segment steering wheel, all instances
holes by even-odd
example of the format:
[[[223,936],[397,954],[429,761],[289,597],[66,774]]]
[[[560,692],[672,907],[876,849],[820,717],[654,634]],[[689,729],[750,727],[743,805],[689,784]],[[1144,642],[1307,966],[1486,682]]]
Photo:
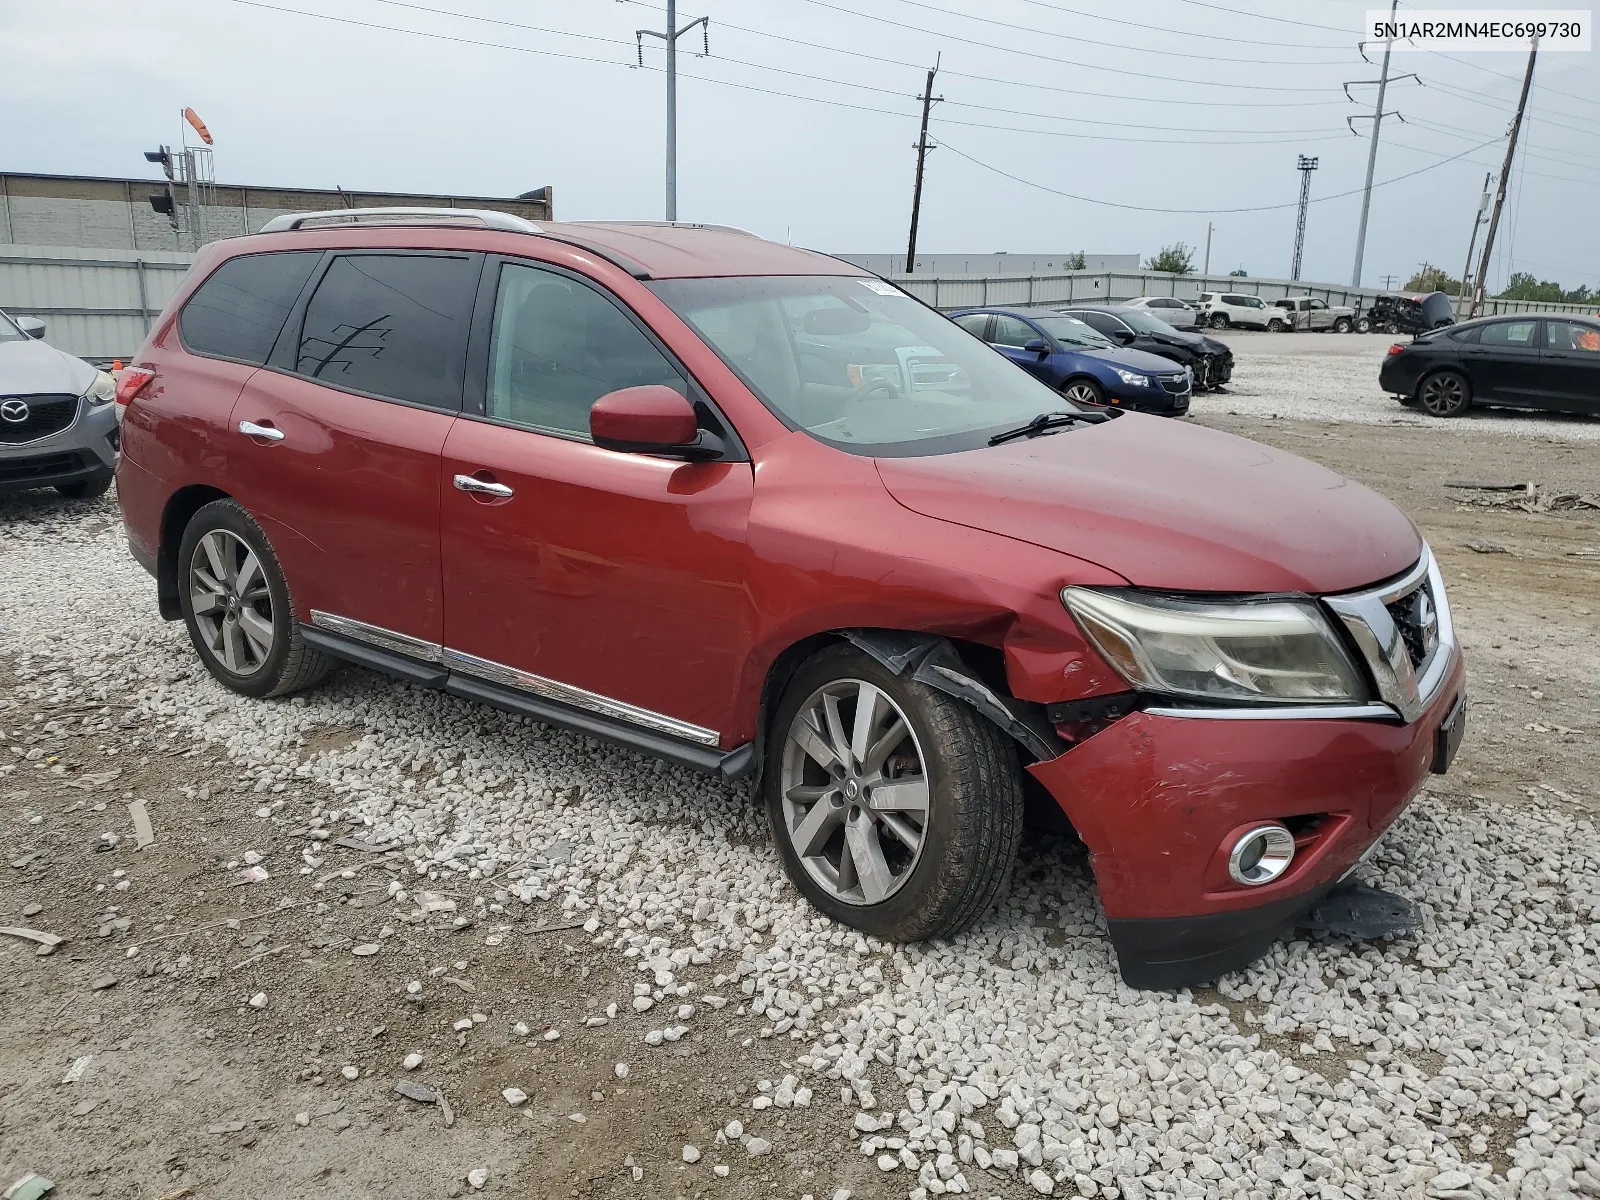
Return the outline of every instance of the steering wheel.
[[[892,383],[886,380],[879,379],[869,383],[857,390],[854,399],[857,402],[880,396],[886,396],[890,398],[898,398],[900,394],[898,388]]]

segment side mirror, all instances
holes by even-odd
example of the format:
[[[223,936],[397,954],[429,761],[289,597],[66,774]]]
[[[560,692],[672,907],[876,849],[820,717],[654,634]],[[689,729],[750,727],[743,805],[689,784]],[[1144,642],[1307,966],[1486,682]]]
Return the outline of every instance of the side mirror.
[[[37,318],[24,316],[15,318],[15,322],[22,332],[32,338],[40,340],[44,339],[46,331],[46,324]]]
[[[590,433],[595,444],[609,450],[638,453],[676,454],[696,458],[714,457],[721,452],[720,440],[711,435],[701,435],[693,404],[671,387],[657,384],[620,389],[602,396],[593,403],[590,414]]]
[[[1122,343],[1129,343],[1135,339],[1135,334],[1132,330],[1126,329],[1117,329],[1112,332],[1113,338]]]
[[[1049,344],[1044,338],[1033,338],[1025,343],[1022,348],[1026,352],[1035,353],[1042,357],[1047,356],[1051,350]]]

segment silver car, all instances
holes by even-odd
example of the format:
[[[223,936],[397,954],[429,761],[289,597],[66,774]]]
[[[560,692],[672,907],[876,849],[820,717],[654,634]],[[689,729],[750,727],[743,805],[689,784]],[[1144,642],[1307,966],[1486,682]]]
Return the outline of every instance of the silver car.
[[[1196,327],[1198,317],[1195,309],[1188,303],[1178,298],[1169,296],[1147,296],[1120,302],[1120,306],[1146,309],[1154,316],[1174,328],[1192,330]]]
[[[119,450],[114,381],[111,375],[44,343],[45,325],[39,320],[26,317],[14,319],[0,310],[0,492],[51,486],[68,498],[85,499],[104,495],[112,480]]]

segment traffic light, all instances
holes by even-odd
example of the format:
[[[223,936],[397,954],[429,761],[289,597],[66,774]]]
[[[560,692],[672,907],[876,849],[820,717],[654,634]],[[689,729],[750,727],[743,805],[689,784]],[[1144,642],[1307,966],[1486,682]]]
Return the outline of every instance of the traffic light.
[[[143,152],[147,161],[161,166],[166,177],[171,181],[174,177],[174,173],[171,153],[169,148],[164,145],[155,150]]]
[[[150,194],[148,198],[153,211],[167,216],[173,229],[177,230],[179,226],[175,197],[170,184],[160,192]]]

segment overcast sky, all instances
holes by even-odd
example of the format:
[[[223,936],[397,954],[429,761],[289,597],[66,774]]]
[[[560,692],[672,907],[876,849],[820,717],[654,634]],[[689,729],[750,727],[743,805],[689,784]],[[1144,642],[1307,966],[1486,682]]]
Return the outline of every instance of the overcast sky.
[[[685,0],[678,20],[709,15],[711,57],[680,56],[679,218],[746,226],[764,235],[835,252],[904,251],[923,72],[942,54],[919,246],[929,252],[1151,253],[1168,241],[1201,245],[1213,220],[1212,271],[1241,266],[1253,275],[1287,276],[1293,246],[1298,154],[1317,155],[1302,278],[1343,283],[1350,277],[1360,194],[1366,160],[1368,122],[1345,118],[1371,112],[1373,87],[1340,85],[1378,76],[1357,50],[1366,0],[798,0]],[[191,104],[213,131],[219,182],[508,196],[550,183],[559,219],[662,217],[664,54],[651,38],[636,70],[634,30],[664,22],[655,0],[260,0],[0,0],[0,109],[8,114],[1,170],[156,177],[140,151],[181,137],[178,110]],[[1459,274],[1486,169],[1498,167],[1526,56],[1396,54],[1393,70],[1421,76],[1390,84],[1383,134],[1376,179],[1420,173],[1374,190],[1364,281],[1407,276],[1425,259]],[[1572,286],[1600,284],[1600,71],[1593,52],[1541,55],[1490,286],[1516,268]],[[698,29],[680,41],[685,53],[705,48]]]

